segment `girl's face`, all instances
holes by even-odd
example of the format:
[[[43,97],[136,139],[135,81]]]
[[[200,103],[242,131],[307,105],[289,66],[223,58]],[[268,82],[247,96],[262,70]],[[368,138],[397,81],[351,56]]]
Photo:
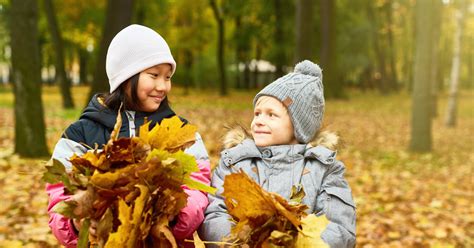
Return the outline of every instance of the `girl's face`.
[[[292,123],[286,108],[280,101],[273,97],[265,96],[261,96],[257,101],[254,111],[254,117],[251,126],[251,132],[254,140],[257,146],[285,145],[298,143],[294,135],[294,131]]]
[[[172,68],[170,64],[159,64],[140,72],[138,82],[137,91],[137,95],[139,100],[140,106],[140,110],[146,112],[151,112],[156,111],[171,89],[171,80]]]

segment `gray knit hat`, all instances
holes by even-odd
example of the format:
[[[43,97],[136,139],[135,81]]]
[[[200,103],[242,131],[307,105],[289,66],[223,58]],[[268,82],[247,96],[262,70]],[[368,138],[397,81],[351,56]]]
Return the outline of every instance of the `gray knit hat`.
[[[268,85],[255,96],[253,103],[255,105],[259,97],[264,96],[271,96],[276,98],[282,102],[287,108],[294,128],[294,133],[298,142],[303,143],[309,143],[321,126],[324,112],[324,107],[325,103],[323,90],[322,77],[322,72],[319,66],[311,61],[306,60],[299,63],[295,66],[294,72],[288,74],[280,78]]]

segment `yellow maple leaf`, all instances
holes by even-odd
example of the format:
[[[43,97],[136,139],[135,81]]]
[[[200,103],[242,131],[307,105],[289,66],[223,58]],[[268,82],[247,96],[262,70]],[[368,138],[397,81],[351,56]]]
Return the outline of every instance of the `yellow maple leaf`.
[[[302,230],[298,232],[298,234],[295,246],[297,248],[310,247],[321,248],[325,248],[330,246],[324,242],[321,238],[321,234],[325,229],[329,222],[324,215],[318,217],[314,214],[311,214],[301,219],[302,226]]]
[[[123,247],[136,247],[137,241],[140,241],[141,237],[137,237],[142,234],[141,225],[142,218],[141,218],[144,207],[147,200],[149,196],[149,192],[147,187],[143,185],[137,185],[140,191],[140,196],[134,201],[135,205],[128,206],[124,200],[120,199],[118,201],[118,217],[121,223],[116,232],[112,233],[107,241],[105,245],[106,248]]]
[[[187,147],[194,143],[195,139],[195,134],[197,130],[196,126],[190,124],[182,125],[184,124],[179,117],[175,116],[174,117],[165,119],[160,123],[162,124],[158,124],[150,131],[146,131],[149,127],[149,123],[144,124],[139,130],[140,134],[140,138],[147,143],[150,144],[151,148],[170,151],[170,152],[174,152]]]
[[[82,167],[92,167],[97,168],[102,170],[106,170],[109,168],[109,164],[104,153],[98,152],[94,150],[95,151],[89,151],[81,156],[77,156],[75,153],[70,159],[70,161],[74,166],[75,168]]]
[[[97,187],[106,189],[110,189],[119,182],[119,179],[123,178],[127,178],[131,176],[130,174],[132,170],[134,170],[137,165],[138,164],[131,164],[126,167],[103,173],[99,172],[98,170],[94,171],[94,172],[90,180],[90,181],[93,185]]]
[[[276,212],[275,206],[265,193],[261,189],[259,185],[247,176],[244,172],[231,174],[225,177],[224,184],[224,190],[223,195],[225,198],[225,202],[228,208],[228,213],[240,220],[251,218],[268,218],[274,215]],[[257,225],[262,223],[256,223]]]

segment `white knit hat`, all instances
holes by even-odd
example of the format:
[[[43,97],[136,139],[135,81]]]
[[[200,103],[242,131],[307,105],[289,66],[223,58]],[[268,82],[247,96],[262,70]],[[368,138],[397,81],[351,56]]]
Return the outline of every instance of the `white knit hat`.
[[[295,138],[301,143],[309,143],[317,131],[320,129],[323,117],[325,104],[322,79],[322,71],[318,65],[310,61],[306,60],[299,63],[295,66],[294,72],[288,74],[274,81],[259,92],[255,97],[253,102],[255,106],[259,97],[264,96],[271,96],[276,98],[282,102],[287,108],[293,125]]]
[[[116,89],[124,82],[136,74],[155,65],[166,63],[172,65],[172,75],[176,69],[176,63],[166,42],[158,33],[151,29],[141,25],[133,24],[121,30],[115,37],[114,37],[109,46],[106,59],[106,70],[109,81],[111,94]]]

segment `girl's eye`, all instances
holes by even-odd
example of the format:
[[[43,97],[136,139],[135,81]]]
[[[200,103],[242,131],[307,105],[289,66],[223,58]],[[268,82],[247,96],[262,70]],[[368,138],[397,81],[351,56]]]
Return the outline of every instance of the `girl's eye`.
[[[148,73],[154,78],[155,78],[159,75],[158,74],[154,73]]]
[[[167,76],[166,79],[167,80],[169,81],[171,78],[171,76]]]

